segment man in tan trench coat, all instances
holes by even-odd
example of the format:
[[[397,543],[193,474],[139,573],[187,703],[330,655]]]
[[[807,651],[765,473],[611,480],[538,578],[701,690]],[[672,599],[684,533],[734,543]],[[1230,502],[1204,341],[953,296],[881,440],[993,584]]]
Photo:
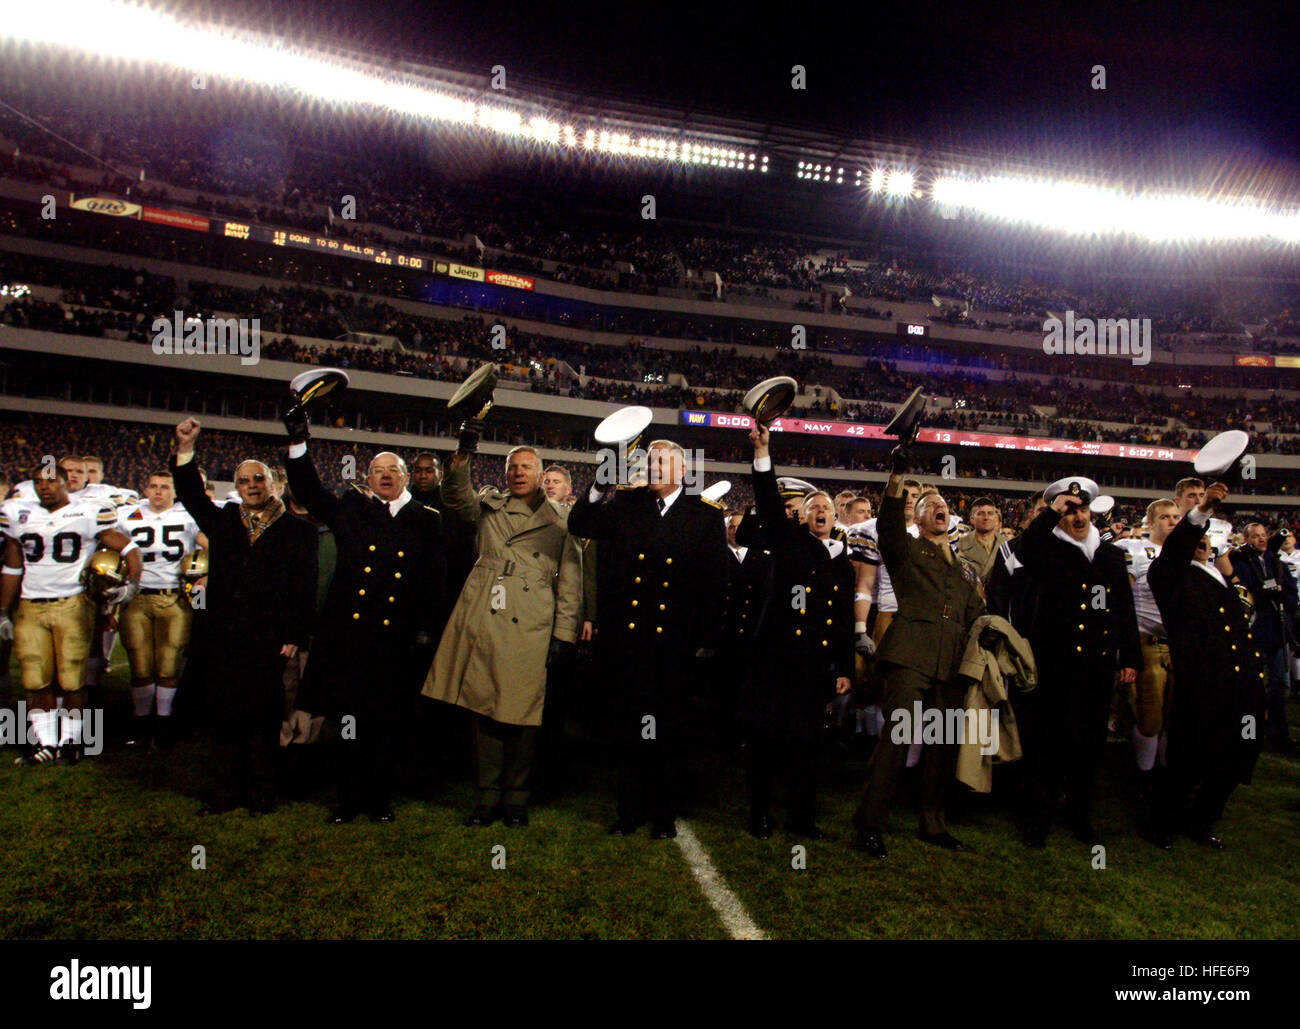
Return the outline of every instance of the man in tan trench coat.
[[[423,695],[460,706],[473,712],[477,788],[476,805],[465,824],[475,827],[487,826],[499,816],[511,827],[526,825],[531,766],[543,710],[548,664],[576,642],[582,603],[582,570],[577,540],[567,534],[567,508],[547,498],[541,488],[542,462],[531,447],[516,447],[506,456],[506,491],[487,486],[476,494],[470,483],[470,453],[457,453],[441,486],[444,508],[476,526],[476,561],[454,607],[423,689]]]

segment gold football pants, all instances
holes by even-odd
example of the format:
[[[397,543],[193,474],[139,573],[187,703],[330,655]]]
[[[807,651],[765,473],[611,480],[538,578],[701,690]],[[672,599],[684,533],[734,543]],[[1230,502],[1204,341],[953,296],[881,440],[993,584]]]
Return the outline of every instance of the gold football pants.
[[[179,676],[181,659],[190,637],[193,613],[182,592],[178,590],[170,594],[139,594],[119,612],[119,622],[123,643],[128,653],[131,675],[134,680],[153,683],[160,679],[174,679]]]
[[[25,690],[36,691],[47,689],[53,684],[56,670],[59,684],[64,691],[75,692],[83,688],[86,662],[91,648],[95,607],[83,593],[70,597],[48,601],[21,600],[14,626],[14,651],[20,663],[22,685]]]

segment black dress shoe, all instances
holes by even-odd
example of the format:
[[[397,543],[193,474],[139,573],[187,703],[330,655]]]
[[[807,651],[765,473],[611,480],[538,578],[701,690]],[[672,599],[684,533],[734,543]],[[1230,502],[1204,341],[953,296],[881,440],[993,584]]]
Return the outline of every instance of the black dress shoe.
[[[1188,834],[1193,841],[1213,849],[1222,851],[1226,849],[1226,843],[1220,838],[1215,835],[1209,830],[1205,830]]]
[[[813,823],[786,822],[786,832],[792,835],[816,841],[825,839],[827,834]]]
[[[475,828],[482,828],[491,825],[499,815],[499,807],[495,806],[490,807],[483,804],[477,804],[464,823],[466,827]]]
[[[76,765],[81,759],[81,748],[77,746],[69,744],[58,746],[56,753],[54,764],[60,766],[67,766]]]
[[[863,852],[874,858],[884,858],[888,854],[881,833],[874,829],[858,827],[853,848]]]
[[[917,835],[921,841],[948,850],[956,852],[969,852],[970,848],[947,832],[933,834],[921,833]]]
[[[340,808],[332,812],[325,820],[327,825],[341,825],[351,823],[357,816],[357,812]]]
[[[1173,840],[1172,836],[1169,832],[1162,830],[1148,829],[1141,835],[1156,848],[1166,851],[1171,851],[1173,848]]]
[[[759,839],[769,839],[773,836],[775,829],[774,821],[768,814],[750,815],[748,826],[749,833]]]
[[[677,832],[674,823],[668,822],[661,822],[655,824],[650,834],[651,838],[657,840],[662,840],[676,838]]]
[[[611,836],[621,837],[634,835],[642,823],[633,819],[620,817],[610,828],[608,831]]]
[[[377,823],[390,824],[395,821],[395,813],[390,807],[384,809],[370,812],[370,820]]]
[[[504,823],[507,828],[515,828],[526,827],[529,823],[528,813],[526,807],[522,805],[506,805],[504,819]]]

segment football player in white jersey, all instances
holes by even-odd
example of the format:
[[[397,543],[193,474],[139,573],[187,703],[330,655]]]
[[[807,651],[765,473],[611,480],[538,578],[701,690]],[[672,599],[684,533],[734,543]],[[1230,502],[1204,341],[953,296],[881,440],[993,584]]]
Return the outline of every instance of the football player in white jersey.
[[[1174,688],[1172,663],[1163,619],[1146,578],[1150,565],[1160,554],[1163,543],[1182,517],[1177,501],[1165,498],[1153,501],[1147,508],[1148,539],[1117,539],[1113,543],[1123,550],[1131,584],[1139,631],[1143,664],[1132,690],[1135,723],[1132,732],[1137,766],[1139,770],[1143,830],[1151,841],[1163,849],[1172,849],[1172,840],[1156,815],[1159,802],[1157,759],[1163,768],[1168,713]]]
[[[140,495],[135,490],[125,487],[105,483],[103,459],[98,456],[88,455],[81,458],[86,465],[87,481],[87,486],[102,486],[107,493],[111,501],[119,508],[133,506],[141,502]]]
[[[850,553],[857,571],[857,585],[855,591],[855,628],[858,632],[858,649],[865,652],[867,648],[862,636],[872,607],[876,607],[876,621],[871,631],[872,649],[879,644],[898,607],[887,570],[879,554],[876,519],[872,519],[851,527],[849,533]],[[922,492],[921,484],[916,479],[905,479],[903,483],[907,532],[919,538],[919,530],[914,521],[915,505]]]
[[[81,499],[81,492],[86,485],[86,466],[80,457],[68,455],[58,459],[55,467],[65,472],[68,486],[69,500]],[[40,503],[35,487],[35,477],[20,481],[14,488],[11,499],[18,499],[33,504]],[[43,474],[43,469],[38,474]]]
[[[140,594],[121,609],[118,620],[130,665],[134,724],[125,745],[129,747],[147,746],[153,735],[164,745],[171,740],[170,719],[183,655],[190,636],[194,616],[181,581],[180,566],[184,557],[207,543],[191,515],[176,501],[171,473],[164,470],[151,473],[145,487],[146,502],[119,512],[119,527],[139,546],[143,565]],[[156,704],[157,723],[152,722]]]
[[[0,636],[13,635],[36,748],[18,760],[23,764],[74,763],[80,756],[83,673],[91,645],[95,606],[86,595],[81,576],[99,544],[120,551],[127,563],[127,579],[104,598],[111,604],[129,601],[138,589],[143,564],[137,546],[117,528],[117,513],[108,505],[69,499],[69,472],[60,466],[50,477],[39,473],[33,480],[39,504],[10,500],[0,506],[0,530],[5,536],[4,568],[0,580]],[[54,689],[56,669],[64,700],[64,715],[61,733]],[[9,619],[22,586],[15,620]]]
[[[107,502],[119,510],[139,503],[139,495],[133,490],[107,483],[104,478],[104,464],[102,458],[94,455],[84,455],[80,459],[85,468],[85,487],[72,499],[92,499],[102,502]],[[108,670],[118,634],[116,630],[109,627],[104,611],[97,611],[95,637],[99,644],[99,648],[93,648],[87,663],[86,681],[88,686],[97,687],[104,673]]]

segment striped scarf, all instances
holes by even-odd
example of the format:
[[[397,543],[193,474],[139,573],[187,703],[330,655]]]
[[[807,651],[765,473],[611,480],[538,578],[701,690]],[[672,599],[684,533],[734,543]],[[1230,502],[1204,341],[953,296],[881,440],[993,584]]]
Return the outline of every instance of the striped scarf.
[[[280,498],[275,498],[259,512],[253,512],[245,505],[240,505],[240,516],[248,535],[250,546],[255,543],[260,537],[279,517],[285,513],[285,506]]]

